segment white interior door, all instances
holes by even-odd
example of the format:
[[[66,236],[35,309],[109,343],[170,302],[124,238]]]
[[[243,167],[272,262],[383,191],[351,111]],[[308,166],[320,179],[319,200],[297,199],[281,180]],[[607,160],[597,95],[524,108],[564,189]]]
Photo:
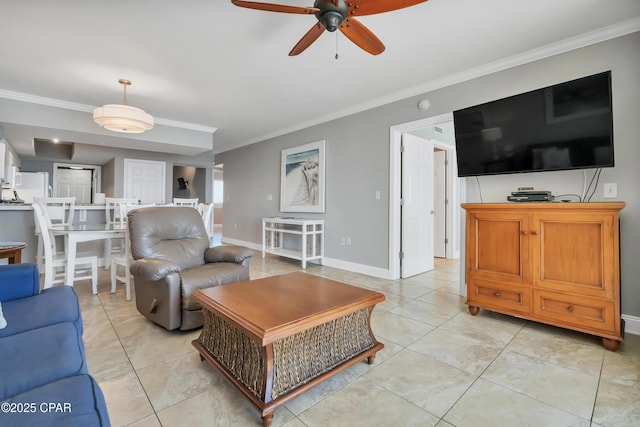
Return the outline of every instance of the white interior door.
[[[152,203],[161,204],[165,203],[166,173],[166,162],[131,159],[124,159],[124,198],[136,198],[143,204],[148,204]]]
[[[429,140],[408,134],[402,134],[402,174],[401,241],[402,260],[401,265],[401,277],[408,277],[434,269],[434,204],[433,200],[434,180],[434,144]]]
[[[92,182],[92,170],[80,169],[66,169],[58,168],[56,171],[56,197],[76,197],[76,204],[91,204]]]
[[[434,153],[434,208],[435,212],[434,219],[434,257],[446,258],[446,195],[447,191],[446,186],[446,151],[437,149]]]

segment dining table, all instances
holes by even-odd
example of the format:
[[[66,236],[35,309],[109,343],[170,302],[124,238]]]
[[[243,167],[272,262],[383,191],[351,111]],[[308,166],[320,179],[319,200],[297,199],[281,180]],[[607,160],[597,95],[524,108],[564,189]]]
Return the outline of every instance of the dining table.
[[[65,285],[69,286],[73,286],[75,266],[75,261],[77,253],[77,244],[83,242],[125,237],[126,228],[126,224],[118,223],[107,224],[105,223],[82,223],[73,225],[59,226],[52,226],[51,229],[54,235],[65,236],[67,261],[66,270]]]

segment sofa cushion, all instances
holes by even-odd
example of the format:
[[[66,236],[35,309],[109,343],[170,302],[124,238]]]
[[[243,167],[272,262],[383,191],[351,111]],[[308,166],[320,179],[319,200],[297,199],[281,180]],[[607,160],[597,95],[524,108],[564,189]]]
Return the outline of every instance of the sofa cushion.
[[[83,427],[87,426],[102,427],[110,425],[104,397],[98,385],[91,376],[86,374],[73,376],[61,379],[30,390],[3,401],[4,405],[11,409],[11,405],[26,407],[23,405],[31,405],[27,408],[35,410],[32,412],[0,412],[0,425],[7,427],[40,426],[45,427]]]
[[[197,310],[201,308],[200,304],[190,297],[194,291],[200,289],[204,289],[212,287],[242,281],[249,280],[249,269],[239,264],[226,262],[217,262],[200,266],[196,268],[183,270],[181,273],[182,283],[181,292],[182,290],[182,297],[183,309],[188,310]]]
[[[9,325],[4,329],[0,329],[0,338],[51,325],[58,323],[71,322],[77,326],[81,336],[83,331],[82,321],[78,298],[72,287],[60,286],[43,290],[40,294],[30,297],[3,302],[4,315]]]
[[[0,265],[0,273],[2,276],[2,280],[0,280],[0,301],[4,302],[36,295],[39,293],[40,286],[39,273],[36,265],[29,263],[16,264]]]
[[[45,384],[68,376],[88,373],[85,361],[84,348],[80,331],[74,323],[66,322],[40,328],[2,338],[0,348],[0,360],[2,364],[0,371],[0,400]]]

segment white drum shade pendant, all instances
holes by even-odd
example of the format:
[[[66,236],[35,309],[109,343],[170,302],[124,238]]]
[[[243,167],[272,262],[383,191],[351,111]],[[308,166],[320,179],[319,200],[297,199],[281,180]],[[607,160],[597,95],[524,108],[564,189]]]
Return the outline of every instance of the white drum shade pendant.
[[[154,120],[152,116],[148,114],[143,110],[139,108],[127,105],[126,86],[131,85],[131,81],[121,78],[118,82],[124,86],[124,93],[123,104],[109,104],[94,109],[93,114],[94,122],[105,129],[118,132],[129,133],[142,133],[153,128],[154,124]]]

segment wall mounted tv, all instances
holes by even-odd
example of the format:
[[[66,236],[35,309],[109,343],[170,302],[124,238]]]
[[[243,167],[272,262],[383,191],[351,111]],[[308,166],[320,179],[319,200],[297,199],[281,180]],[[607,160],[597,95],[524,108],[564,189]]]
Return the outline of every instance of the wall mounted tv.
[[[614,167],[613,124],[611,101],[611,71],[566,82],[453,112],[454,119],[458,173],[459,177],[529,172],[609,167]]]

